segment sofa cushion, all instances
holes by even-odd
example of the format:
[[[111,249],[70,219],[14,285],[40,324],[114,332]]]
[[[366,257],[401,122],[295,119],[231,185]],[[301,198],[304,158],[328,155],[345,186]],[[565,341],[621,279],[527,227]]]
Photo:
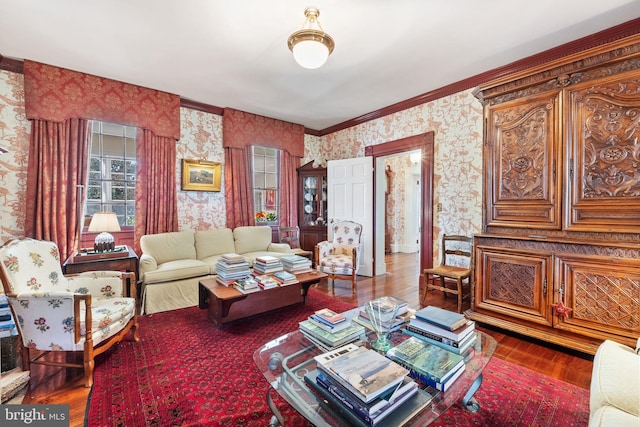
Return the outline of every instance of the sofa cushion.
[[[610,340],[606,340],[599,347],[594,359],[590,390],[590,406],[591,418],[601,407],[612,406],[637,417],[639,415],[640,387],[638,379],[640,374],[639,364],[640,358],[632,348]]]
[[[153,256],[159,265],[169,261],[185,259],[197,259],[195,245],[194,231],[190,230],[175,232],[169,232],[142,236],[140,240],[141,249],[143,253]]]
[[[195,246],[197,255],[197,259],[202,260],[215,255],[219,255],[227,253],[234,253],[236,252],[232,230],[228,228],[222,228],[218,229],[196,231],[195,236]]]
[[[194,259],[181,259],[183,260],[169,261],[158,265],[158,269],[156,270],[145,272],[144,281],[147,284],[164,282],[208,275],[210,271],[210,267],[207,263]]]
[[[638,426],[640,421],[637,417],[628,413],[611,406],[605,406],[600,408],[594,413],[591,415],[588,427],[601,427]]]
[[[200,260],[208,265],[210,270],[209,269],[209,274],[213,275],[217,274],[216,270],[217,262],[222,258],[222,254],[218,255],[214,255],[204,258]],[[228,253],[230,252],[226,252],[224,253]]]
[[[234,228],[233,233],[236,253],[241,254],[245,254],[250,252],[267,251],[272,239],[272,229],[268,226],[242,226]]]

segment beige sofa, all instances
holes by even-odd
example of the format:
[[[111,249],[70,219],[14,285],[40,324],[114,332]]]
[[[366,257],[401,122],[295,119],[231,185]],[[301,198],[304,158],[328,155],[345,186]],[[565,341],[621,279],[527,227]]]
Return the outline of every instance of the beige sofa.
[[[142,253],[139,263],[139,279],[142,283],[142,313],[148,314],[198,305],[198,282],[203,279],[215,277],[217,262],[222,255],[228,253],[236,253],[244,256],[252,266],[255,257],[267,255],[281,257],[293,253],[288,244],[272,243],[272,229],[268,226],[246,226],[233,229],[226,228],[198,231],[191,230],[143,236],[140,241]]]
[[[590,390],[590,412],[589,427],[608,426],[616,427],[623,426],[640,426],[640,357],[634,349],[616,342],[608,340],[599,346],[594,359]]]

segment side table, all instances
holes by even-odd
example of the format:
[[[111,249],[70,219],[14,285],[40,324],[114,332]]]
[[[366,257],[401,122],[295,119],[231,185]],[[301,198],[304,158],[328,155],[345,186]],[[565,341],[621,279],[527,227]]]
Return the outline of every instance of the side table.
[[[64,274],[75,274],[88,271],[122,271],[133,272],[135,276],[135,283],[129,283],[127,290],[127,295],[131,295],[130,290],[130,286],[137,286],[138,274],[138,257],[131,247],[127,247],[128,251],[123,251],[121,257],[112,257],[82,261],[74,260],[74,255],[71,255],[64,263],[62,267]]]

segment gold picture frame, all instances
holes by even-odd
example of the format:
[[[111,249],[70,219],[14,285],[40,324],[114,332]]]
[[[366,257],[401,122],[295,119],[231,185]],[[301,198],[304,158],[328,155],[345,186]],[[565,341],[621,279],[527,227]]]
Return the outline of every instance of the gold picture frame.
[[[198,160],[182,159],[182,190],[209,191],[219,192],[221,189],[221,180],[222,170],[221,163],[204,160]]]

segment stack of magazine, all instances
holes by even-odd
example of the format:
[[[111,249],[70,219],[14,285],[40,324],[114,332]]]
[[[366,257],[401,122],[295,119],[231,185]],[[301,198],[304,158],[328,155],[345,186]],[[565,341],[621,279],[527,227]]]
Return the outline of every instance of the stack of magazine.
[[[409,369],[411,377],[420,382],[424,386],[430,386],[440,391],[445,392],[462,374],[465,371],[466,365],[462,356],[448,351],[415,337],[411,337],[397,346],[387,351],[387,357],[399,364]]]
[[[352,343],[315,357],[317,369],[310,371],[303,379],[328,405],[328,409],[335,412],[347,420],[350,425],[363,426],[396,426],[404,424],[428,406],[433,398],[429,393],[419,388],[417,383],[407,376],[409,370],[373,350]]]
[[[312,271],[312,264],[310,259],[297,255],[288,255],[281,258],[281,260],[284,270],[294,274],[298,274]]]
[[[466,356],[473,350],[477,337],[475,330],[475,322],[466,318],[463,314],[457,313],[434,306],[428,306],[415,312],[415,318],[411,320],[404,330],[404,332],[437,346],[454,353]]]
[[[253,266],[254,272],[261,275],[273,273],[283,270],[283,265],[280,259],[276,257],[272,256],[266,256],[256,256]]]
[[[317,311],[306,320],[299,323],[299,329],[304,336],[318,347],[324,351],[329,351],[364,338],[366,331],[364,327],[352,321],[351,317],[356,314],[353,310],[343,313],[336,313],[329,309],[325,308]],[[335,320],[333,322],[327,319]]]
[[[15,322],[14,322],[7,298],[5,295],[0,295],[0,337],[6,337],[14,335],[17,335],[17,330]]]
[[[415,310],[409,308],[407,301],[391,296],[386,296],[373,300],[373,303],[383,306],[387,306],[390,304],[396,304],[398,307],[396,318],[389,324],[383,324],[383,326],[391,331],[399,330],[404,325],[414,316]],[[369,329],[374,330],[364,305],[359,308],[358,316],[354,317],[354,321],[359,323]]]
[[[217,283],[227,286],[233,286],[237,279],[245,278],[251,275],[251,270],[248,262],[243,256],[233,253],[229,253],[227,254],[223,254],[216,264]]]

